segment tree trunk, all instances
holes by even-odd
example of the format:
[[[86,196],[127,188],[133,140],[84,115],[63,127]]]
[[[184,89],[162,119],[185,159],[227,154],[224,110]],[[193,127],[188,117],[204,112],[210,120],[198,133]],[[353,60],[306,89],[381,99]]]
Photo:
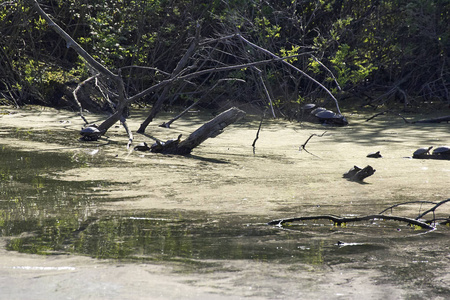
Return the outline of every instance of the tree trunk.
[[[193,149],[198,146],[207,139],[215,137],[222,133],[225,128],[243,118],[246,114],[245,112],[235,107],[233,107],[223,112],[208,122],[203,125],[191,134],[189,136],[187,139],[177,143],[175,148],[173,142],[159,143],[157,151],[151,150],[153,152],[157,152],[166,154],[170,154],[185,155],[190,154]]]

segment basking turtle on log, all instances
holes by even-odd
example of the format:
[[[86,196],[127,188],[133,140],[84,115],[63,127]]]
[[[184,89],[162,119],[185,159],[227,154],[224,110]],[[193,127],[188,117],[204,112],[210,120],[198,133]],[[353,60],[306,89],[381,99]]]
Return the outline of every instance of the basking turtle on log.
[[[97,125],[95,124],[91,124],[81,129],[80,134],[83,136],[79,139],[86,141],[97,141],[104,133],[104,131],[99,130]]]
[[[450,146],[441,146],[434,149],[432,155],[438,157],[436,158],[445,159],[450,159]]]
[[[171,139],[164,142],[157,140],[149,149],[151,152],[156,153],[172,153],[177,150],[176,149],[181,140],[182,134],[180,134],[177,139]]]
[[[441,146],[437,147],[433,150],[432,154],[430,154],[430,150],[434,147],[430,146],[432,147],[424,148],[420,148],[416,150],[413,154],[412,158],[419,159],[439,159],[450,160],[450,146]]]
[[[311,111],[311,115],[315,116],[320,123],[323,124],[327,125],[344,126],[348,125],[348,122],[344,116],[338,113],[335,113],[322,107],[317,107]]]
[[[426,156],[430,155],[430,150],[434,147],[432,146],[431,146],[427,148],[420,148],[416,150],[413,154],[413,158],[426,158]]]

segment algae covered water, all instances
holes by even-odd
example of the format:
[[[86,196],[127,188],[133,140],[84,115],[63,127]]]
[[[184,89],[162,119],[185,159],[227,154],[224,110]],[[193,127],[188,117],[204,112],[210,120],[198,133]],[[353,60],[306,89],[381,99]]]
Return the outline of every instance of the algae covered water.
[[[449,191],[442,182],[450,180],[448,161],[422,161],[405,158],[415,144],[438,143],[448,137],[445,129],[437,126],[432,137],[416,137],[417,141],[411,142],[411,128],[386,126],[382,123],[366,130],[357,123],[345,129],[327,129],[328,135],[309,143],[307,148],[317,156],[299,152],[297,147],[313,132],[323,132],[323,128],[301,127],[291,123],[270,123],[262,132],[255,156],[247,145],[254,135],[253,127],[242,124],[199,148],[189,158],[128,151],[122,142],[123,135],[119,130],[111,132],[109,139],[93,143],[76,142],[78,125],[68,126],[66,136],[57,135],[60,123],[51,123],[41,129],[6,128],[2,130],[0,177],[1,181],[0,221],[3,250],[0,255],[5,274],[2,289],[14,295],[15,290],[6,283],[26,279],[26,272],[38,273],[74,292],[82,293],[67,284],[77,278],[93,276],[97,272],[92,266],[107,268],[105,281],[122,287],[113,294],[101,294],[93,289],[88,296],[124,296],[127,290],[141,291],[136,297],[145,299],[147,287],[136,288],[135,273],[144,268],[148,277],[154,270],[170,277],[160,284],[162,298],[175,298],[164,285],[177,283],[194,298],[199,295],[230,299],[248,298],[267,299],[326,296],[348,299],[357,295],[378,298],[390,295],[413,298],[429,297],[436,298],[449,296],[448,255],[449,228],[441,225],[434,231],[419,230],[398,222],[375,221],[338,227],[328,222],[304,222],[282,227],[267,225],[269,221],[279,218],[326,214],[346,216],[376,213],[393,204],[410,200],[443,200]],[[363,184],[346,181],[341,175],[353,164],[372,164],[378,171]],[[410,218],[427,208],[423,205],[404,205],[392,212]],[[364,154],[380,148],[384,155],[382,160],[368,160]],[[118,264],[127,275],[115,278]],[[444,206],[436,212],[446,217],[449,209]],[[30,259],[38,261],[37,265],[16,263]],[[370,136],[377,149],[364,145]],[[182,123],[175,134],[189,130]],[[90,263],[80,263],[82,257],[94,258]],[[29,279],[30,289],[41,281]],[[66,265],[75,257],[80,257],[75,265]],[[48,277],[42,274],[50,270],[57,273]],[[46,296],[55,295],[56,290],[48,290]],[[93,279],[88,285],[95,286],[100,282]]]

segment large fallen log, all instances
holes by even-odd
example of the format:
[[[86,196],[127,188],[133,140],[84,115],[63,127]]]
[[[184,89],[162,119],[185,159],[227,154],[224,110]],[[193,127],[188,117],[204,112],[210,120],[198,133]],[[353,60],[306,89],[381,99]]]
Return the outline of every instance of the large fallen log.
[[[440,117],[428,119],[424,119],[412,122],[415,123],[433,123],[450,122],[450,116],[442,116],[444,117]]]
[[[203,143],[206,139],[215,137],[222,133],[225,128],[243,118],[247,114],[234,106],[218,115],[214,118],[203,125],[191,134],[189,135],[187,139],[180,141],[181,135],[177,140],[165,142],[158,142],[151,147],[150,151],[159,153],[168,154],[186,155],[191,153],[193,149]]]

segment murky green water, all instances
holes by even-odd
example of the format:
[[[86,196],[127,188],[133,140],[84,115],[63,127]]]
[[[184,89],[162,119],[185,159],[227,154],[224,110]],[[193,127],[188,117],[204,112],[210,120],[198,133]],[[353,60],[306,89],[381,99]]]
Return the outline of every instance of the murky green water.
[[[436,274],[433,270],[440,269],[442,259],[448,256],[449,229],[444,226],[433,232],[419,231],[400,223],[358,224],[344,228],[334,227],[330,224],[298,224],[292,227],[280,228],[266,225],[270,217],[236,215],[177,210],[126,211],[115,212],[98,210],[97,205],[101,202],[121,199],[104,199],[99,193],[99,189],[106,189],[111,183],[100,181],[67,181],[58,179],[58,173],[68,169],[108,163],[101,155],[92,156],[81,151],[69,153],[31,152],[12,149],[4,145],[0,149],[1,162],[0,169],[0,219],[1,237],[10,239],[6,249],[27,253],[50,255],[77,254],[100,258],[114,258],[133,262],[152,261],[175,261],[190,264],[213,260],[251,260],[290,265],[300,263],[318,266],[349,265],[353,268],[381,270],[385,275],[385,280],[426,284],[433,286],[434,294],[450,294],[450,289],[443,286],[435,286],[432,280]]]

